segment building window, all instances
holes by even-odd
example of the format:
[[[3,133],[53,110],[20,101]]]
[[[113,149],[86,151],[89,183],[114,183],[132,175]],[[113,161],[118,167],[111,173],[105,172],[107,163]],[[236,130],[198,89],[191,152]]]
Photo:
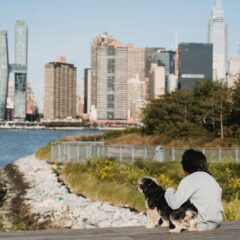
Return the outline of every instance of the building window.
[[[114,76],[108,76],[107,81],[107,90],[109,91],[113,91],[114,90],[114,86],[115,80]]]
[[[114,113],[112,112],[107,112],[107,119],[110,120],[114,119]]]
[[[109,55],[110,56],[115,55],[115,48],[113,46],[109,46],[107,49],[107,55]]]
[[[107,65],[107,69],[108,73],[114,73],[115,71],[115,59],[108,59]]]
[[[108,96],[107,94],[107,108],[114,108],[114,95],[113,94],[109,94]]]

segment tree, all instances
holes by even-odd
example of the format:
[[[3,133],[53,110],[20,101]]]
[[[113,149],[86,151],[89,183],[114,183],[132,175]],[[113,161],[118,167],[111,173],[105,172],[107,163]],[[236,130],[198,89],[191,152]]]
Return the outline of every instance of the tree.
[[[226,85],[215,81],[209,80],[201,81],[196,84],[193,93],[194,101],[195,107],[196,105],[197,112],[194,113],[196,124],[202,124],[203,127],[209,131],[214,133],[217,137],[219,134],[222,140],[224,137],[224,127],[228,122],[231,110],[231,92]]]
[[[231,120],[230,120],[232,124],[235,124],[240,125],[240,78],[235,84],[235,85],[232,90],[232,105]]]
[[[151,99],[148,103],[143,110],[143,117],[144,131],[148,134],[163,134],[172,138],[187,137],[190,135],[196,135],[196,132],[200,133],[198,126],[194,124],[193,119],[193,109],[194,107],[193,102],[193,98],[191,92],[184,90],[178,90],[178,91],[166,94],[155,99]]]

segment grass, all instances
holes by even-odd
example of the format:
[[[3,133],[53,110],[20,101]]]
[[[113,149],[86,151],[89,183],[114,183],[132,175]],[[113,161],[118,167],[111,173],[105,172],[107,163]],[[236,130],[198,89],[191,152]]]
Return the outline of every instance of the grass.
[[[0,221],[0,232],[4,232],[5,230],[3,225]]]
[[[26,224],[20,216],[17,216],[14,221],[12,226],[12,230],[15,231],[24,231],[28,230],[28,226]]]
[[[217,148],[221,147],[226,148],[232,148],[239,147],[240,144],[234,140],[230,139],[226,139],[222,140],[218,138],[202,137],[198,137],[196,138],[190,137],[182,139],[174,139],[170,140],[164,136],[160,135],[148,135],[138,132],[134,132],[130,133],[124,133],[116,135],[107,134],[103,136],[103,140],[107,143],[112,144],[124,144],[137,145],[154,146],[161,145],[165,147],[186,148],[192,147],[195,148]]]
[[[120,206],[127,206],[135,209],[141,212],[145,211],[145,205],[143,197],[139,192],[135,190],[136,182],[137,178],[141,176],[154,176],[164,188],[171,186],[176,187],[183,176],[180,164],[177,162],[172,162],[162,163],[149,161],[144,163],[139,160],[132,165],[125,164],[121,162],[108,159],[97,159],[94,161],[88,161],[83,164],[69,164],[65,165],[61,174],[62,177],[67,184],[77,193],[82,194],[91,199],[98,200]],[[218,164],[210,164],[210,170],[217,179],[220,185],[223,189],[224,204],[225,212],[225,220],[229,221],[236,220],[240,220],[240,201],[238,192],[240,188],[239,182],[240,176],[239,165],[235,164],[220,163]]]
[[[35,153],[36,158],[40,160],[44,160],[49,161],[51,157],[51,143],[48,143],[48,144],[38,149]]]
[[[231,221],[240,220],[240,200],[238,196],[239,195],[239,191],[238,193],[235,198],[235,199],[231,200],[233,201],[228,202],[224,201],[224,207],[225,219],[229,221]]]
[[[143,211],[145,207],[144,199],[143,199],[142,195],[137,193],[133,186],[131,187],[116,183],[110,183],[98,180],[97,178],[86,172],[80,174],[78,166],[74,165],[67,165],[63,172],[64,177],[64,181],[68,183],[71,188],[74,189],[74,192],[84,195],[93,200],[98,200],[110,203],[117,206],[121,206],[133,208],[137,209],[139,211]]]

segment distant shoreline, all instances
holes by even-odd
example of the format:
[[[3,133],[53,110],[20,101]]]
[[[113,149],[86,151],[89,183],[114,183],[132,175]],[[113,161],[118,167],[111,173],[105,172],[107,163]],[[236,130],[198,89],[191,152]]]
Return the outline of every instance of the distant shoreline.
[[[98,130],[102,131],[117,130],[123,130],[127,128],[123,127],[97,127],[93,128],[83,127],[48,127],[42,126],[44,127],[28,126],[18,126],[10,127],[12,126],[6,127],[0,126],[0,130]]]

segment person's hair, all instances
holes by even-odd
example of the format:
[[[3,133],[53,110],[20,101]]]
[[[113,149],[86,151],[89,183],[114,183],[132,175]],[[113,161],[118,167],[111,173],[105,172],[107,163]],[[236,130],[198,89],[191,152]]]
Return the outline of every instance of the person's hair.
[[[207,162],[207,160],[205,156],[202,152],[194,150],[195,149],[189,149],[185,151],[182,156],[182,160],[181,163],[184,171],[190,174],[199,171],[203,171],[209,173],[211,176],[211,174],[208,169]]]

